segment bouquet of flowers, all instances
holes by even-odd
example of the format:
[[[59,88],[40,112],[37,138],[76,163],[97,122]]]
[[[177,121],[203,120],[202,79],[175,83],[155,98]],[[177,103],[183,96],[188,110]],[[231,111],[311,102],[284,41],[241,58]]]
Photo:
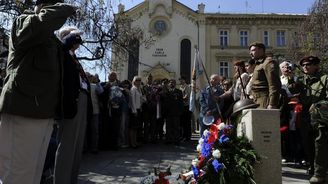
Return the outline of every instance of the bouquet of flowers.
[[[171,184],[175,183],[194,184],[255,184],[254,177],[254,171],[253,166],[259,159],[259,157],[246,137],[237,137],[235,126],[224,124],[220,119],[210,126],[209,130],[205,130],[198,142],[197,149],[198,153],[197,157],[192,162],[190,171],[183,174],[178,174],[174,182],[169,180],[171,173],[162,178],[158,175],[152,175],[142,178],[141,184],[153,184],[162,183]]]
[[[199,144],[197,145],[198,157],[192,161],[191,171],[182,175],[191,182],[188,183],[207,184],[254,184],[255,182],[253,178],[254,172],[253,166],[259,158],[246,137],[237,137],[235,129],[233,125],[227,125],[219,120],[216,123],[211,125],[209,130],[205,130],[203,134],[199,140]]]

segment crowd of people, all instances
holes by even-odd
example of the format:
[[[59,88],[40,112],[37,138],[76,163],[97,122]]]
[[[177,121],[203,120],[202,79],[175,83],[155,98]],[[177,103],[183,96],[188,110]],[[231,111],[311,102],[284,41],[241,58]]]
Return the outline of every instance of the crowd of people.
[[[96,84],[102,93],[98,94],[97,99],[100,111],[99,118],[99,133],[95,132],[89,132],[92,134],[99,134],[99,148],[106,150],[115,150],[128,147],[137,148],[143,143],[156,143],[161,140],[165,140],[165,144],[174,144],[178,145],[180,141],[190,141],[191,135],[191,113],[189,110],[189,103],[190,87],[186,84],[184,76],[180,78],[179,90],[175,79],[171,79],[153,80],[151,73],[147,78],[147,82],[143,84],[140,76],[135,76],[131,82],[128,80],[118,81],[116,72],[110,72],[107,82],[100,83],[100,81]]]
[[[189,141],[198,124],[201,134],[214,122],[219,118],[228,122],[233,113],[232,108],[236,103],[245,100],[252,101],[257,108],[270,109],[280,109],[281,113],[282,156],[284,161],[292,161],[309,167],[309,174],[313,175],[310,180],[311,184],[324,183],[327,169],[328,137],[327,127],[328,117],[327,87],[328,77],[320,71],[320,58],[313,56],[305,56],[299,63],[299,74],[295,73],[296,65],[289,61],[279,63],[265,53],[265,45],[256,41],[249,46],[250,61],[234,60],[234,75],[231,80],[213,73],[209,79],[209,85],[200,91],[197,103],[199,114],[193,114],[190,110],[190,95],[193,88],[185,76],[180,76],[178,84],[176,79],[154,79],[150,73],[143,82],[141,76],[134,76],[133,81],[125,80],[119,81],[115,72],[110,72],[107,82],[101,82],[96,74],[86,73],[75,54],[82,42],[81,31],[75,27],[63,26],[67,18],[74,15],[77,8],[58,0],[37,0],[35,10],[31,12],[25,12],[14,20],[9,46],[9,53],[6,73],[0,99],[1,122],[0,127],[0,182],[7,184],[35,184],[46,181],[45,171],[53,169],[53,184],[76,184],[83,151],[95,154],[100,150],[136,149],[144,144],[162,142],[169,145],[176,145]]]

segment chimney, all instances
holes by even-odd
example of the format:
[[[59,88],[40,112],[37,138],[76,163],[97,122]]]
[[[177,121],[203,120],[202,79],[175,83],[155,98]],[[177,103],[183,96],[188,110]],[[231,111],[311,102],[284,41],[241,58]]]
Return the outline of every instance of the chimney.
[[[198,4],[198,13],[204,13],[205,8],[205,4],[201,3],[202,4]]]
[[[124,5],[120,3],[118,6],[118,13],[123,13],[125,9],[125,6]]]

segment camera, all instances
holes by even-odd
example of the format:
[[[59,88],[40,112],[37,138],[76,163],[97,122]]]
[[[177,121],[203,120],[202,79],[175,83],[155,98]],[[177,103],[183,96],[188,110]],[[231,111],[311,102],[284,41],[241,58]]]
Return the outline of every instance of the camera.
[[[289,63],[287,65],[287,70],[290,72],[294,70],[295,70],[295,64]]]

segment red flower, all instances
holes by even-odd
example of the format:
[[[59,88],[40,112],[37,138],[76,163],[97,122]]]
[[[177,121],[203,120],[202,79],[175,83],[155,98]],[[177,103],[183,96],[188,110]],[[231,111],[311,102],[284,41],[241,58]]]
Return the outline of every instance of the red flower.
[[[287,125],[280,128],[280,132],[283,133],[287,131],[288,130],[288,126]]]
[[[169,180],[165,179],[165,176],[170,175],[165,172],[160,172],[158,176],[159,178],[155,180],[155,184],[169,184]]]
[[[217,140],[218,136],[218,129],[216,125],[212,124],[210,127],[210,133],[211,133],[208,139],[208,142],[209,144],[212,143]]]
[[[205,160],[205,157],[201,156],[197,159],[199,159],[199,162],[197,167],[198,169],[202,168]]]

